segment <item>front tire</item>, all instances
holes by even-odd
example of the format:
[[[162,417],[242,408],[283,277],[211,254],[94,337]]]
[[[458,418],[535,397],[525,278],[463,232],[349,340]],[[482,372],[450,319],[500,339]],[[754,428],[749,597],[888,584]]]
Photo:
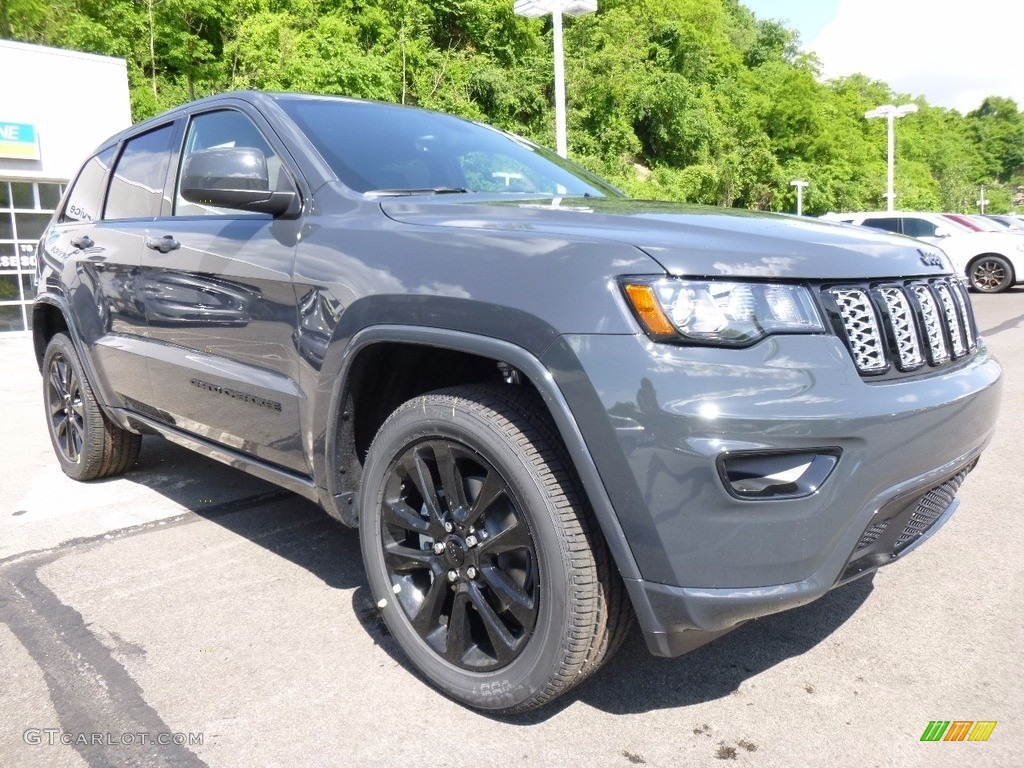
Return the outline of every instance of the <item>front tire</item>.
[[[997,293],[1010,289],[1014,279],[1012,266],[1006,259],[997,255],[986,255],[979,258],[970,265],[968,276],[970,284],[976,291],[984,293]]]
[[[370,447],[365,464],[360,502],[360,542],[372,594],[392,635],[422,675],[442,692],[469,706],[496,712],[521,712],[541,706],[578,684],[613,653],[628,629],[631,618],[622,585],[571,472],[563,448],[538,398],[524,388],[473,386],[432,392],[401,405],[384,423]]]
[[[63,333],[57,333],[48,343],[43,362],[43,386],[48,430],[55,453],[65,474],[76,480],[85,481],[121,474],[135,464],[141,445],[141,436],[121,428],[108,419],[98,404],[71,339]]]

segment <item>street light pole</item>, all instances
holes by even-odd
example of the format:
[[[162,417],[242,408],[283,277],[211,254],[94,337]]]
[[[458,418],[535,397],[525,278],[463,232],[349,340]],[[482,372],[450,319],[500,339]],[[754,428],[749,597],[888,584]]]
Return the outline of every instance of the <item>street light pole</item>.
[[[554,66],[556,118],[556,138],[557,152],[562,158],[567,158],[567,128],[564,59],[562,13],[557,10],[552,11],[553,32]]]
[[[802,216],[802,205],[803,189],[809,185],[809,182],[802,180],[794,180],[789,183],[797,189],[797,216]]]
[[[887,192],[887,210],[891,213],[894,209],[894,124],[895,120],[908,114],[916,113],[918,109],[917,104],[910,103],[897,106],[890,104],[882,105],[865,113],[865,119],[886,118],[888,123]]]
[[[551,14],[553,23],[556,130],[556,146],[558,154],[563,157],[567,157],[566,97],[565,92],[563,34],[562,15],[577,16],[595,12],[597,8],[597,0],[516,0],[514,7],[514,14],[530,18],[535,18]]]

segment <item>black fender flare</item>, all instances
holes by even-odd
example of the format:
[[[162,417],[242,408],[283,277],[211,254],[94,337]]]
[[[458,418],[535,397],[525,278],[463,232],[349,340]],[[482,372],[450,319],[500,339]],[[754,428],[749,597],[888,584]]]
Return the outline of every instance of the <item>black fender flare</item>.
[[[124,428],[125,422],[113,413],[109,404],[113,402],[105,382],[97,375],[90,356],[87,353],[74,315],[65,297],[52,293],[45,293],[37,296],[32,306],[33,322],[33,344],[38,366],[42,374],[42,362],[46,347],[38,317],[43,306],[54,307],[62,316],[70,337],[96,397],[107,416]]]
[[[569,405],[551,374],[538,357],[524,348],[503,340],[464,332],[431,327],[396,325],[377,325],[362,329],[352,337],[345,349],[339,374],[334,380],[326,423],[317,439],[324,441],[317,451],[328,467],[338,465],[336,440],[331,439],[330,425],[335,425],[342,416],[346,382],[354,362],[362,351],[375,344],[383,342],[413,344],[443,348],[489,358],[509,364],[527,378],[541,396],[567,449],[616,564],[622,576],[627,579],[640,579],[640,571],[625,536],[603,481]],[[356,494],[350,491],[339,492],[333,474],[326,471],[320,476],[327,485],[321,494],[321,499],[331,515],[350,523],[355,523],[354,509]]]

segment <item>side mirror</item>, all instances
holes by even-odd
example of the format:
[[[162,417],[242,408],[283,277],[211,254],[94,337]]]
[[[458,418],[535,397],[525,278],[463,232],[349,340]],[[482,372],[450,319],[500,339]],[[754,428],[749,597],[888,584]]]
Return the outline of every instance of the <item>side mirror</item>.
[[[944,227],[937,227],[932,237],[941,238],[945,238],[951,236],[952,232],[948,229]]]
[[[217,147],[193,153],[186,162],[180,189],[181,196],[190,203],[246,211],[268,213],[278,217],[293,208],[298,196],[292,191],[271,191],[266,158],[260,149],[242,147]]]

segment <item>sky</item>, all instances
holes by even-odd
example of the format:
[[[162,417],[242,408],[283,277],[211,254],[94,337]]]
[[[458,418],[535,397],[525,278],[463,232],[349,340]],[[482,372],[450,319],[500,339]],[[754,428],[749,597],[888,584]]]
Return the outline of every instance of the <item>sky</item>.
[[[976,0],[968,4],[941,3],[934,0],[740,0],[760,18],[781,20],[800,33],[802,49],[817,52],[826,79],[859,72],[888,84],[897,93],[924,97],[930,104],[966,112],[976,109],[987,95],[1010,97],[1024,108],[1024,60],[1019,51],[1022,28],[1021,0]]]

